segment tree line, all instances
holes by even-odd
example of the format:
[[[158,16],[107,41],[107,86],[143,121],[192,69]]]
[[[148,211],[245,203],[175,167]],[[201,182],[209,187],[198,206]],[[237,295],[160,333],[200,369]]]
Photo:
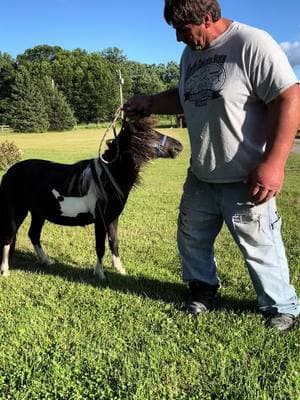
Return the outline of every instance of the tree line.
[[[40,45],[29,49],[15,59],[8,54],[0,52],[0,124],[9,124],[15,131],[24,132],[43,132],[49,130],[65,130],[73,128],[76,123],[97,123],[110,120],[120,103],[119,86],[119,70],[124,78],[123,93],[125,99],[137,94],[148,94],[168,89],[177,85],[179,74],[179,65],[173,61],[166,64],[150,65],[128,60],[122,50],[114,47],[105,49],[101,52],[89,53],[81,48],[70,51],[57,46]]]

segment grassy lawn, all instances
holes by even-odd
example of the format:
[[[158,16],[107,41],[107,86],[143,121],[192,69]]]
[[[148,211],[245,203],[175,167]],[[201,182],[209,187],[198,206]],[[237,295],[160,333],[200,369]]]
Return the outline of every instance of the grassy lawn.
[[[43,233],[43,243],[48,254],[56,263],[44,270],[37,264],[27,235],[28,219],[20,229],[10,277],[0,279],[1,334],[0,349],[0,400],[26,400],[58,399],[63,400],[128,400],[295,400],[300,398],[300,346],[299,321],[296,329],[286,334],[281,334],[266,328],[263,320],[257,311],[254,291],[242,260],[226,229],[222,230],[216,246],[216,252],[223,286],[220,292],[214,311],[198,318],[187,317],[181,310],[186,290],[181,281],[179,260],[176,245],[176,222],[181,189],[189,159],[188,143],[185,130],[160,129],[181,140],[185,146],[184,154],[175,160],[156,160],[143,171],[143,184],[132,192],[120,221],[120,246],[121,256],[128,273],[124,278],[111,271],[109,253],[106,258],[109,283],[100,285],[94,278],[92,272],[95,260],[93,227],[69,228],[46,224]],[[23,158],[45,158],[63,162],[72,162],[97,155],[99,139],[103,130],[88,129],[65,133],[29,134],[3,134],[0,139],[13,140],[24,152]],[[293,283],[300,292],[300,191],[299,186],[300,156],[292,153],[288,165],[285,187],[278,199],[279,208],[284,220],[283,230]]]

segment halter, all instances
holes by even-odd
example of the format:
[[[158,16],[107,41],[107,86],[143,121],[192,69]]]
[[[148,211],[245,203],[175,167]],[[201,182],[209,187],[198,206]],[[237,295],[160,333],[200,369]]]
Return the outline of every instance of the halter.
[[[162,139],[161,139],[160,143],[156,144],[149,145],[152,147],[156,149],[159,156],[159,154],[164,154],[163,148],[164,149],[168,139],[167,135],[163,135]]]

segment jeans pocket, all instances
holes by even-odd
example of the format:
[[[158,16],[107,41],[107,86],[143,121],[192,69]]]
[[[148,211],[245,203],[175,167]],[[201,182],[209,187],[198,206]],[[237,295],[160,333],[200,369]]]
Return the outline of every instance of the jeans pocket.
[[[267,204],[263,207],[257,208],[253,208],[249,210],[245,210],[233,216],[233,223],[235,227],[235,231],[241,236],[253,244],[269,246],[275,244],[274,243],[281,234],[281,218],[276,208],[270,207],[269,208]]]
[[[232,219],[233,226],[239,242],[243,241],[247,243],[252,243],[250,244],[255,245],[262,240],[261,235],[261,219],[259,214],[255,214],[249,210],[248,212],[244,211],[233,216]]]

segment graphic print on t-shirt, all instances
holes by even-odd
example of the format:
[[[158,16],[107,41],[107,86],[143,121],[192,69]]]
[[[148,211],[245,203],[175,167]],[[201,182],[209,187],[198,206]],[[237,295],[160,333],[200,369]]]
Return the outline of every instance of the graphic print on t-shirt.
[[[193,102],[195,106],[199,107],[206,106],[210,100],[221,97],[220,93],[224,86],[226,78],[226,72],[224,68],[224,64],[226,59],[226,55],[218,55],[200,60],[193,64],[188,66],[185,78],[184,91],[184,100],[187,101]]]

